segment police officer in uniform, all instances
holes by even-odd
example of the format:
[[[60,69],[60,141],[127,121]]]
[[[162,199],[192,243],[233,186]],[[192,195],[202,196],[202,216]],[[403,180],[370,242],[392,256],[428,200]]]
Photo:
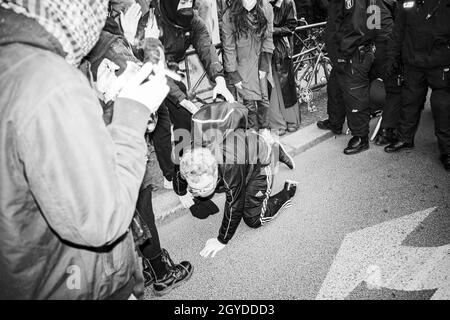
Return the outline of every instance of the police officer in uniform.
[[[387,153],[413,148],[415,135],[426,100],[428,89],[432,88],[431,99],[431,106],[435,123],[435,130],[441,154],[441,160],[446,170],[450,172],[450,0],[404,0],[400,2],[399,13],[394,27],[393,38],[389,60],[388,71],[394,67],[396,59],[401,55],[405,68],[404,72],[405,82],[402,92],[403,106],[402,105],[397,141],[384,148]]]
[[[389,74],[386,74],[387,57],[387,51],[389,43],[391,39],[394,22],[397,10],[397,0],[383,0],[383,3],[387,11],[387,15],[385,15],[385,19],[389,19],[388,23],[385,23],[386,30],[383,30],[382,35],[376,45],[376,57],[374,65],[372,69],[374,73],[373,77],[380,78],[384,81],[386,94],[386,98],[383,107],[383,117],[380,130],[375,140],[375,144],[379,146],[385,146],[395,141],[395,131],[398,125],[400,115],[400,111],[402,104],[401,93],[403,81],[402,73],[403,69],[400,57],[396,63],[396,68],[389,71]]]
[[[366,0],[362,1],[348,0],[331,0],[328,9],[329,15],[326,36],[327,48],[334,67],[330,77],[328,89],[328,120],[318,122],[318,127],[322,129],[331,130],[337,134],[342,133],[342,127],[346,117],[353,136],[344,152],[348,155],[356,154],[369,149],[369,124],[371,111],[369,97],[370,72],[375,58],[375,46],[376,30],[383,29],[383,19],[381,19],[381,26],[371,25],[372,21],[379,21],[373,16],[379,12],[371,11],[375,7],[380,8],[380,0]]]

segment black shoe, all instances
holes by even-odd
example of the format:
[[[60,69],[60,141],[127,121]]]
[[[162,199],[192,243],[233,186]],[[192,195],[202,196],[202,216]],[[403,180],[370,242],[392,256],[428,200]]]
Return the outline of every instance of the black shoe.
[[[394,129],[392,128],[386,128],[388,129],[383,129],[379,132],[377,136],[376,135],[375,144],[378,146],[385,146],[390,144],[394,142],[395,140],[395,136]]]
[[[289,169],[294,170],[296,166],[294,159],[290,156],[281,142],[277,142],[277,143],[279,147],[279,161],[287,166]]]
[[[297,190],[298,182],[289,180],[288,179],[285,183],[284,189],[288,194],[290,199],[292,199],[295,195]]]
[[[450,155],[441,155],[441,158],[440,159],[443,164],[446,171],[450,171]]]
[[[153,291],[155,295],[159,297],[164,296],[190,279],[193,273],[194,268],[188,261],[184,261],[179,264],[174,264],[167,251],[163,248],[161,259],[166,265],[168,272],[160,279],[157,278],[155,273],[150,263],[146,263],[147,268],[146,272],[144,269],[144,278],[148,272],[153,279],[153,282],[147,282],[153,285]]]
[[[369,140],[368,136],[363,137],[355,136],[349,141],[348,147],[343,152],[347,155],[352,155],[357,154],[369,149]]]
[[[407,150],[408,149],[413,149],[414,147],[414,143],[405,142],[400,140],[398,140],[393,142],[386,147],[385,148],[385,152],[390,153],[398,152],[399,151],[403,149]]]
[[[318,128],[324,130],[329,130],[336,134],[337,135],[341,135],[342,133],[342,128],[336,128],[332,127],[329,119],[322,121],[318,121],[317,124]]]

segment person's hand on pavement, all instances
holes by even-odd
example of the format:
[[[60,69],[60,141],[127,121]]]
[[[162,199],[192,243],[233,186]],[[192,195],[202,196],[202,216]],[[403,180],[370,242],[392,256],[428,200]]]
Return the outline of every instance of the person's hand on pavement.
[[[181,203],[185,209],[189,209],[195,205],[195,203],[193,199],[193,196],[188,192],[187,194],[183,196],[179,196],[179,199]]]
[[[222,251],[226,246],[220,242],[219,242],[217,238],[213,238],[213,239],[208,240],[206,244],[204,249],[202,250],[200,254],[203,258],[208,258],[210,255],[212,259],[213,258],[214,258],[218,252]]]
[[[132,79],[130,79],[126,87],[120,92],[119,97],[121,98],[125,98],[136,101],[144,105],[149,109],[151,113],[155,113],[159,108],[170,91],[164,70],[164,63],[162,60],[158,65],[154,65],[151,63],[146,63]],[[148,79],[145,83],[144,81]]]
[[[124,32],[125,37],[130,44],[134,44],[138,26],[139,21],[142,15],[141,7],[139,3],[134,3],[125,13],[121,13],[120,19],[122,28]]]
[[[198,112],[199,110],[199,108],[192,102],[186,99],[180,102],[180,106],[182,106],[184,108],[192,114],[194,114]]]
[[[218,77],[214,80],[216,81],[216,85],[213,91],[213,100],[217,100],[216,99],[218,95],[222,95],[225,99],[226,101],[230,103],[234,103],[235,101],[234,97],[231,92],[227,88],[225,79],[222,77]]]

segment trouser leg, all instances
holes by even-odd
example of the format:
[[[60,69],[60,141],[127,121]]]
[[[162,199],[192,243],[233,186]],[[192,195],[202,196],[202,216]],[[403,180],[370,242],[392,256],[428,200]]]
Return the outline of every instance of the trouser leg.
[[[342,91],[338,81],[337,71],[334,69],[332,69],[327,87],[328,102],[327,103],[327,110],[331,126],[336,129],[341,129],[345,121],[346,114],[345,109],[345,105]]]
[[[269,104],[268,85],[268,81],[266,76],[265,78],[260,80],[261,94],[261,100],[257,101],[257,105],[258,123],[259,129],[267,129],[270,127],[269,112]]]
[[[253,100],[244,100],[243,103],[246,108],[247,108],[248,112],[248,127],[249,129],[253,129],[257,131],[259,130],[258,120],[257,107],[257,102]]]
[[[400,140],[410,143],[414,142],[414,138],[420,121],[421,113],[424,107],[428,90],[428,85],[426,77],[425,70],[423,70],[405,65],[405,83],[402,90],[402,107],[400,113],[400,119],[398,129],[398,135]]]
[[[162,104],[158,111],[158,122],[154,132],[153,132],[151,137],[154,146],[157,159],[164,176],[168,181],[172,181],[174,174],[174,165],[172,159],[172,144],[171,123],[169,113],[167,108],[165,104]]]
[[[155,218],[152,203],[152,194],[151,187],[148,187],[140,192],[139,195],[136,207],[136,211],[137,210],[149,229],[151,234],[152,238],[150,239],[140,247],[140,249],[144,257],[151,260],[160,255],[162,250],[160,244],[159,234],[155,222]]]
[[[431,104],[435,125],[435,134],[438,140],[438,143],[441,154],[446,155],[450,155],[450,71],[446,71],[443,67],[427,71],[428,81],[432,89],[431,100]]]
[[[369,122],[370,124],[370,115],[369,80],[369,74],[374,58],[373,52],[366,52],[363,60],[361,62],[357,53],[350,63],[347,64],[343,71],[338,73],[338,79],[341,84],[346,108],[346,112],[348,124],[353,136],[365,137],[369,135],[370,131]]]
[[[258,228],[268,223],[277,217],[285,205],[289,203],[290,198],[286,191],[282,191],[275,196],[271,196],[273,183],[273,173],[271,167],[269,166],[263,168],[261,173],[252,179],[247,186],[245,207],[244,210],[244,220],[247,225],[252,228]]]
[[[383,118],[381,126],[382,129],[396,129],[398,126],[402,104],[402,95],[401,93],[402,89],[398,82],[398,75],[395,75],[386,80],[386,103],[383,109]]]

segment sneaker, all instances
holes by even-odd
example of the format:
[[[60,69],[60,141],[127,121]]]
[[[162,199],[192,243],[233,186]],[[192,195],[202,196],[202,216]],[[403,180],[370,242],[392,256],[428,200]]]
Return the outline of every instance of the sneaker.
[[[295,170],[296,166],[294,159],[291,157],[281,142],[277,142],[277,143],[279,147],[279,161],[287,166],[289,169],[294,170]]]
[[[299,183],[295,181],[290,180],[286,180],[285,184],[284,189],[288,194],[291,200],[295,195],[297,190],[297,188]]]

